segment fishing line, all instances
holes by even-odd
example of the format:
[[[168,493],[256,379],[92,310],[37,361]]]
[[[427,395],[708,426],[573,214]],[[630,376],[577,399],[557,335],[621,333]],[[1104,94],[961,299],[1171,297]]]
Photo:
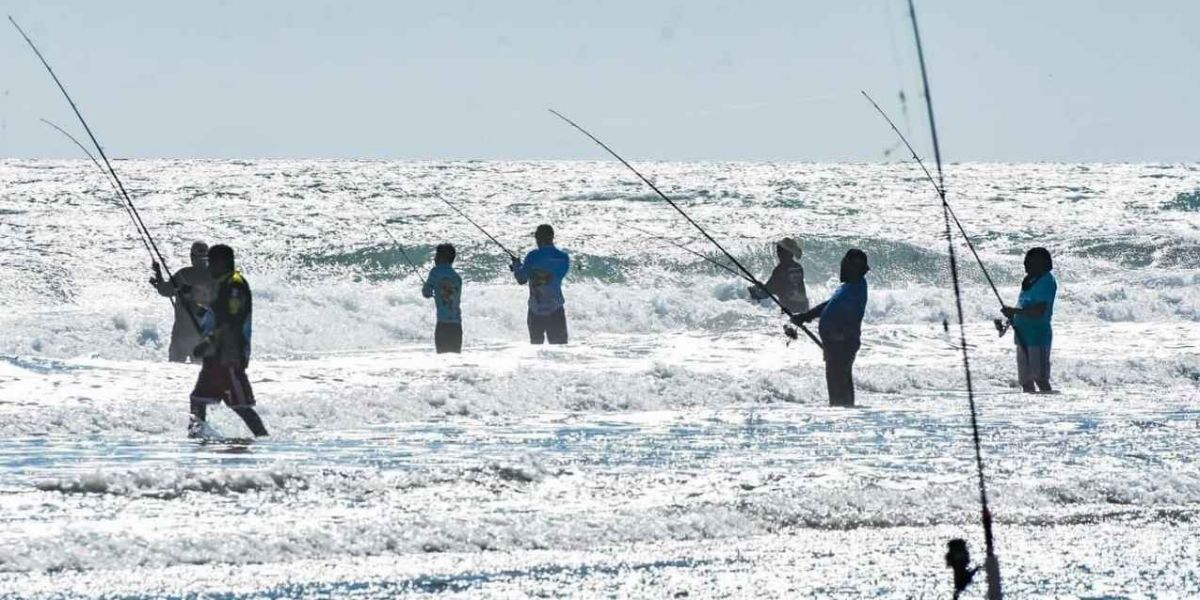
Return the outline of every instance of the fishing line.
[[[519,260],[518,256],[507,248],[486,230],[472,219],[464,212],[432,188],[422,188],[428,193],[443,202],[477,229],[500,248],[504,252],[514,260]],[[402,189],[397,186],[401,193],[405,193]]]
[[[582,127],[555,110],[550,108],[550,112],[582,133],[600,146],[631,171],[682,216],[719,250],[743,273],[747,280],[760,288],[789,318],[794,314],[748,270],[701,226],[694,220],[652,182],[612,149]],[[823,344],[804,324],[798,324],[799,329],[805,333],[809,339],[819,347],[823,349]]]
[[[126,189],[116,172],[105,152],[63,84],[35,44],[14,19],[9,15],[8,20],[25,40],[46,69],[65,98],[85,130],[116,184],[130,211],[148,241],[153,253],[168,275],[168,280],[179,294],[179,289],[174,280],[174,276],[162,255]],[[190,321],[198,333],[203,333],[202,327],[192,311],[186,310]]]
[[[986,569],[988,576],[988,596],[990,600],[1001,600],[1002,594],[999,562],[996,556],[991,514],[988,500],[984,465],[982,455],[977,414],[965,327],[960,278],[955,247],[952,237],[951,221],[952,211],[946,197],[939,139],[937,132],[926,64],[913,1],[908,0],[909,11],[916,43],[929,124],[938,175],[938,180],[934,183],[942,204],[950,267],[958,321],[964,371],[970,411],[972,432],[981,506],[981,518],[985,541],[986,557]],[[899,131],[892,125],[899,136]]]
[[[121,206],[130,217],[138,233],[139,238],[153,262],[155,257],[137,221],[129,207],[121,200],[119,189],[109,174],[97,160],[92,153],[73,136],[58,125],[46,119],[42,118],[40,121],[53,128],[66,137],[78,147],[92,162],[101,172],[115,192],[118,194],[117,199]]]
[[[411,269],[414,275],[421,280],[421,275],[416,265],[411,259],[407,253],[403,244],[393,235],[391,231],[386,225],[380,214],[368,203],[363,202],[381,228],[398,248],[402,256]]]
[[[676,242],[670,239],[665,236],[641,229],[635,226],[627,224],[623,224],[624,227],[642,233],[651,237],[668,243],[694,255],[716,266],[721,268],[742,279],[752,284],[757,283],[749,279],[744,275],[731,267],[682,244]]]

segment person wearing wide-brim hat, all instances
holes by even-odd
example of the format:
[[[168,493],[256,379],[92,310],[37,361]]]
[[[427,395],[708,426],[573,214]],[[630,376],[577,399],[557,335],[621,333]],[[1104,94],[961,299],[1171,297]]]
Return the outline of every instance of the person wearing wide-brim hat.
[[[791,313],[801,313],[809,310],[809,301],[807,297],[804,270],[799,261],[803,252],[799,243],[791,237],[785,237],[775,243],[776,253],[779,261],[765,285],[766,291],[756,285],[749,288],[750,296],[756,300],[766,299],[769,293],[775,295],[783,306]]]

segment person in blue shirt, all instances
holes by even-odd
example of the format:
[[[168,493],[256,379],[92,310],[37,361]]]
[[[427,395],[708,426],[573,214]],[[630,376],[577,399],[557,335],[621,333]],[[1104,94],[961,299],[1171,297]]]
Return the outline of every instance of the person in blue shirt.
[[[1018,379],[1023,390],[1028,393],[1053,391],[1050,384],[1050,356],[1052,340],[1051,322],[1058,283],[1052,273],[1053,265],[1052,257],[1047,249],[1037,246],[1025,254],[1024,265],[1027,275],[1023,280],[1016,307],[1003,307],[1002,312],[1012,323],[1017,349]]]
[[[569,256],[554,246],[555,231],[548,223],[537,226],[535,234],[537,249],[529,252],[523,261],[514,257],[510,266],[517,283],[529,285],[529,294],[527,323],[532,344],[565,344],[569,341],[565,310],[565,300],[561,290],[562,283],[569,270]]]
[[[462,287],[462,280],[452,266],[456,258],[456,248],[452,245],[447,243],[438,245],[435,252],[435,265],[422,287],[422,295],[426,298],[432,298],[435,302],[437,321],[434,334],[436,353],[461,353],[463,333],[460,306]]]
[[[791,320],[797,325],[804,324],[819,317],[819,332],[823,347],[830,406],[854,406],[855,396],[852,372],[853,364],[861,344],[861,327],[868,296],[868,288],[865,276],[870,270],[866,254],[858,249],[850,249],[840,263],[840,280],[842,284],[827,301],[804,313],[794,315]]]

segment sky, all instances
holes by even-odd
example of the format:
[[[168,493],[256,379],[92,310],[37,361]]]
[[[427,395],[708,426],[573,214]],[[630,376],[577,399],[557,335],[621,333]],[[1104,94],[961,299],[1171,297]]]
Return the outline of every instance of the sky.
[[[858,91],[874,95],[924,155],[930,148],[913,37],[904,0],[762,0],[751,2],[620,0],[258,1],[0,0],[0,10],[16,19],[40,47],[113,157],[467,159],[605,159],[600,149],[548,113],[559,109],[633,160],[742,160],[865,161],[895,160],[895,137]],[[1195,0],[917,0],[943,155],[947,161],[1174,162],[1200,160],[1200,34],[1200,3]],[[0,157],[80,157],[70,142],[38,121],[44,117],[83,135],[68,106],[15,28],[0,26]]]

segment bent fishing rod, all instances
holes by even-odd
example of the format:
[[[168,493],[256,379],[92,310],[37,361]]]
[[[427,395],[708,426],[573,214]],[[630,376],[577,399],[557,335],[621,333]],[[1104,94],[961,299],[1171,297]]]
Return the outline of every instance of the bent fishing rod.
[[[45,68],[72,109],[88,136],[116,185],[130,212],[133,216],[150,247],[168,276],[168,280],[179,295],[180,290],[174,279],[174,275],[167,264],[126,189],[116,172],[98,140],[63,84],[32,40],[13,18],[9,16],[9,21],[27,43]],[[203,333],[203,329],[195,315],[190,310],[186,310],[190,321],[198,333]]]
[[[682,244],[661,235],[627,224],[623,224],[624,227],[642,233],[651,237],[668,243],[676,247],[692,254],[752,284],[757,283],[749,279],[745,275],[731,267]]]
[[[90,151],[72,135],[56,124],[46,119],[42,118],[40,121],[53,128],[66,137],[78,147],[91,161],[101,172],[105,176],[106,180],[118,195],[117,199],[126,212],[130,217],[139,235],[139,238],[153,262],[155,259],[153,252],[148,244],[136,218],[125,203],[121,200],[119,189],[109,174]]]
[[[631,171],[691,224],[729,260],[745,277],[749,281],[759,288],[790,318],[795,315],[761,282],[703,228],[653,183],[628,162],[603,142],[576,123],[557,111],[549,108],[550,112],[585,135],[601,147]],[[797,324],[800,330],[804,332],[810,340],[820,348],[824,348],[822,343],[804,324]]]
[[[970,417],[981,507],[981,517],[986,553],[985,568],[987,575],[989,600],[999,600],[1003,599],[1000,568],[995,548],[992,519],[988,500],[984,465],[982,454],[977,414],[966,334],[960,279],[955,246],[952,236],[951,221],[952,211],[946,197],[943,169],[926,64],[913,0],[908,0],[909,10],[921,73],[927,113],[938,175],[938,180],[935,184],[942,204],[950,267],[958,321],[963,364],[970,412]],[[956,597],[969,582],[969,577],[956,591]],[[957,589],[959,567],[955,565]]]

